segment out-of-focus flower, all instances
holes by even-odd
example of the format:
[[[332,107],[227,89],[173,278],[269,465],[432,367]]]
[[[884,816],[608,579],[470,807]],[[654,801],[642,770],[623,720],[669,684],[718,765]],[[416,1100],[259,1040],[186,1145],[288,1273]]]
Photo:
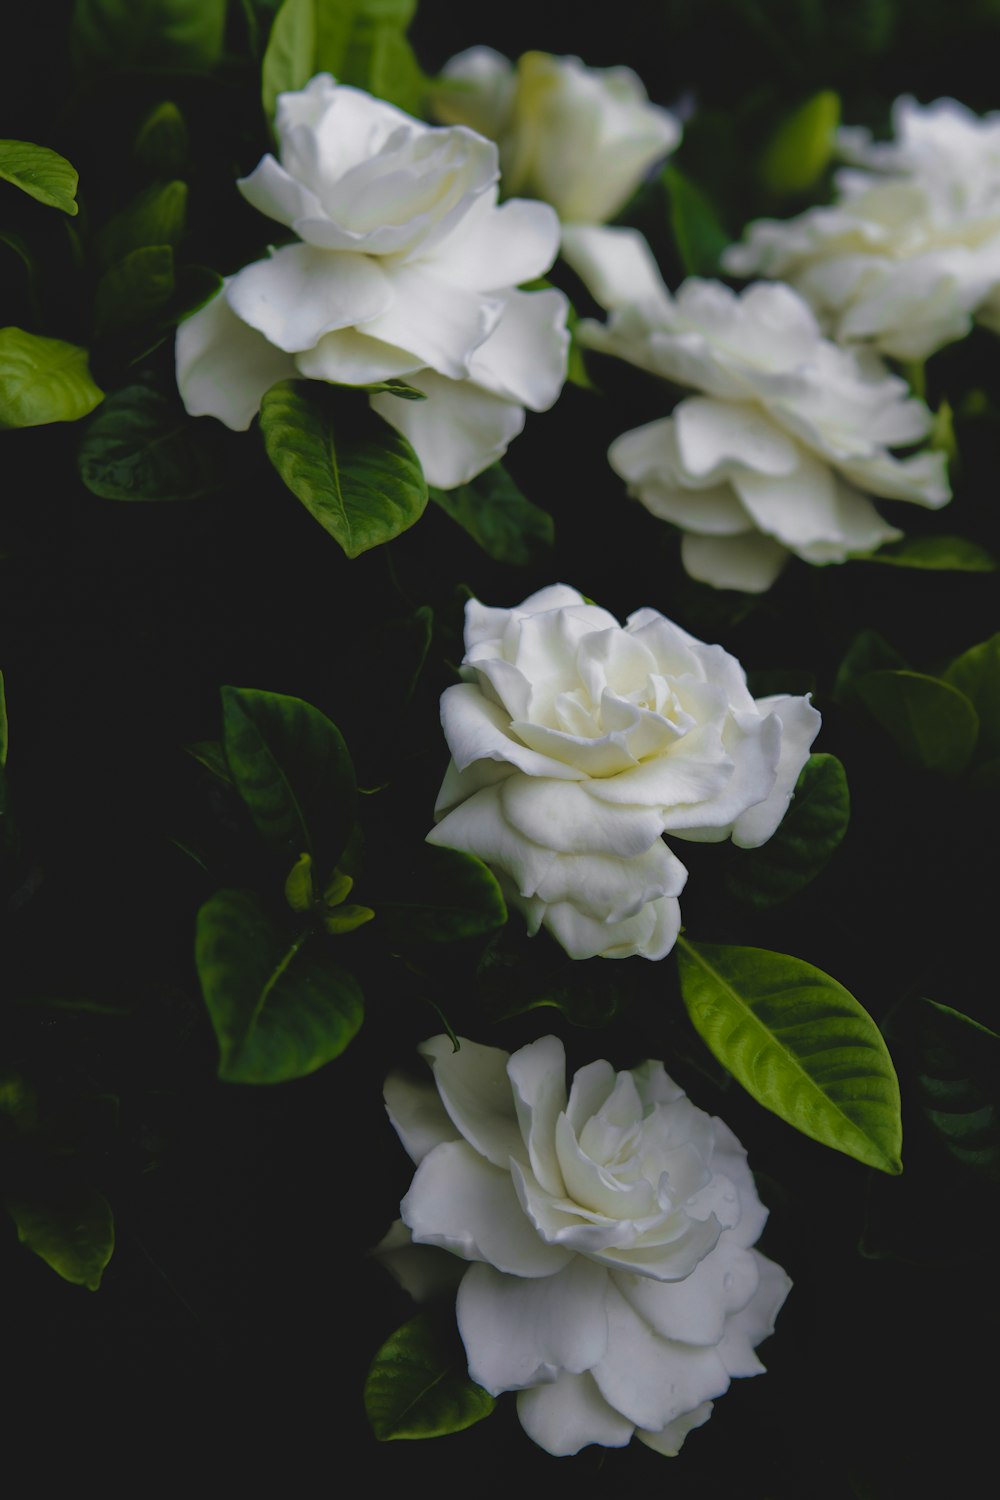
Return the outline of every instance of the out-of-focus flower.
[[[581,343],[699,392],[680,401],[671,415],[624,434],[612,444],[608,460],[647,509],[683,529],[682,559],[689,574],[710,584],[753,592],[766,591],[792,553],[813,564],[839,562],[901,536],[877,512],[868,496],[905,500],[936,509],[951,499],[944,453],[927,451],[899,459],[889,450],[924,439],[933,423],[930,412],[870,349],[847,351],[822,336],[813,311],[798,293],[783,284],[756,283],[738,295],[719,282],[691,278],[671,297],[641,236],[630,230],[576,228],[564,238],[563,252],[611,315],[605,325],[588,319],[577,330]]]
[[[785,221],[766,219],[750,224],[743,243],[729,247],[723,256],[723,268],[736,275],[773,277],[789,281],[808,299],[830,333],[840,341],[869,341],[885,354],[905,360],[921,360],[969,332],[974,318],[1000,333],[1000,112],[979,118],[953,99],[941,99],[925,107],[904,96],[893,107],[894,141],[874,144],[867,129],[845,128],[838,133],[841,153],[856,165],[837,174],[835,202]]]
[[[417,1169],[397,1223],[379,1248],[388,1268],[418,1299],[441,1291],[465,1261],[457,1295],[458,1322],[472,1377],[493,1394],[518,1390],[518,1414],[527,1434],[553,1455],[570,1455],[589,1443],[623,1447],[633,1435],[662,1455],[675,1456],[689,1430],[704,1423],[733,1378],[763,1373],[754,1348],[769,1335],[791,1284],[784,1271],[753,1248],[767,1220],[742,1148],[726,1125],[694,1106],[657,1061],[618,1073],[603,1059],[578,1070],[567,1096],[563,1044],[550,1035],[512,1054],[463,1040],[459,1052],[441,1035],[419,1048],[433,1072],[433,1084],[392,1073],[384,1088],[390,1118]]]
[[[630,68],[589,69],[579,59],[528,51],[515,64],[489,47],[474,47],[447,62],[433,94],[436,116],[451,124],[464,124],[499,142],[503,186],[508,195],[523,193],[552,203],[564,223],[602,223],[617,214],[651,168],[674,150],[680,139],[681,125],[669,111],[651,103],[639,78]]]
[[[444,691],[441,722],[453,757],[437,800],[438,823],[428,840],[477,855],[493,869],[512,902],[525,912],[531,932],[544,925],[572,957],[662,957],[673,947],[680,925],[678,896],[688,873],[660,835],[754,847],[768,840],[782,819],[821,719],[805,697],[778,696],[754,701],[739,663],[720,647],[703,644],[651,608],[634,613],[623,629],[614,617],[564,585],[538,591],[514,609],[489,608],[472,599],[466,606],[464,681]]]
[[[559,226],[551,207],[519,199],[498,206],[496,145],[464,127],[430,128],[383,101],[320,74],[301,91],[279,95],[276,124],[280,160],[268,154],[239,186],[246,200],[297,237],[231,277],[215,298],[179,326],[176,350],[177,381],[186,408],[194,415],[211,414],[236,430],[248,427],[268,386],[293,375],[353,386],[401,379],[425,393],[425,401],[404,401],[385,393],[373,395],[371,404],[413,443],[430,483],[449,488],[466,481],[500,456],[524,424],[526,407],[542,411],[555,402],[565,377],[567,300],[555,289],[525,293],[515,288],[548,270],[558,250]]]

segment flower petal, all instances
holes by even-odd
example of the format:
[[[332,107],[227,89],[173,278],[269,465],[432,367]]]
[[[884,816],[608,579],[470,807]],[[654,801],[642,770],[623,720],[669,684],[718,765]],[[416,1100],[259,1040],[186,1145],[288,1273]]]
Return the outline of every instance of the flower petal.
[[[518,1050],[509,1059],[507,1069],[522,1137],[527,1147],[531,1169],[545,1192],[562,1195],[565,1191],[554,1143],[556,1120],[566,1106],[565,1067],[565,1049],[557,1037],[547,1036]]]
[[[447,490],[468,482],[503,456],[512,440],[523,430],[525,415],[524,408],[495,395],[472,382],[449,379],[428,369],[413,375],[409,382],[426,394],[426,401],[402,401],[390,395],[379,394],[371,397],[371,406],[410,441],[420,460],[428,483]]]
[[[522,1428],[533,1441],[554,1456],[570,1456],[589,1444],[598,1444],[604,1448],[625,1446],[633,1435],[634,1424],[619,1414],[605,1400],[588,1372],[577,1375],[563,1371],[554,1383],[538,1385],[517,1394],[517,1409]]]
[[[368,317],[350,320],[364,324],[363,333],[412,352],[426,367],[454,380],[463,380],[470,372],[470,356],[495,328],[503,311],[503,299],[449,283],[437,272],[432,262],[394,264],[390,276],[391,296]]]
[[[753,1350],[773,1332],[776,1317],[792,1286],[792,1282],[782,1268],[754,1249],[751,1253],[756,1261],[759,1279],[757,1292],[747,1305],[728,1319],[724,1336],[718,1347],[718,1353],[730,1375],[734,1377],[755,1375],[764,1372],[764,1367]]]
[[[444,1250],[431,1246],[413,1244],[410,1232],[402,1220],[395,1220],[383,1238],[368,1254],[377,1259],[397,1282],[416,1302],[421,1303],[456,1291],[459,1283],[468,1268],[464,1261]]]
[[[647,241],[638,230],[586,224],[563,225],[561,248],[562,256],[581,279],[595,300],[606,310],[645,300],[670,302],[669,295]]]
[[[765,412],[747,403],[728,402],[704,397],[692,397],[681,401],[672,413],[678,453],[685,472],[695,477],[706,477],[731,464],[739,464],[756,473],[770,476],[789,475],[800,465],[801,453],[799,445],[770,420]]]
[[[463,770],[477,760],[487,759],[509,764],[530,775],[577,781],[586,779],[583,771],[528,748],[512,733],[510,719],[502,709],[485,698],[475,685],[462,683],[450,686],[441,697],[441,717],[445,736],[457,767]]]
[[[438,1145],[445,1141],[459,1139],[460,1133],[447,1113],[437,1090],[429,1080],[411,1078],[399,1070],[393,1069],[387,1077],[384,1086],[386,1108],[390,1121],[412,1161],[417,1164]]]
[[[363,385],[406,376],[421,368],[423,363],[410,352],[369,337],[355,328],[344,328],[325,333],[313,348],[300,351],[295,358],[296,367],[303,376],[348,385]]]
[[[226,286],[226,297],[234,312],[278,348],[290,353],[313,348],[325,333],[372,319],[391,304],[394,290],[380,268],[370,257],[317,250],[304,244],[292,244],[272,252],[269,259],[253,263],[236,274]]]
[[[757,710],[763,714],[774,714],[781,723],[780,755],[772,789],[763,800],[750,807],[737,818],[733,830],[733,841],[741,847],[750,848],[757,847],[771,837],[781,822],[790,803],[798,777],[809,755],[810,748],[821,726],[821,715],[810,704],[807,697],[777,695],[757,701]]]
[[[611,1273],[614,1284],[639,1317],[659,1336],[692,1345],[715,1346],[722,1339],[729,1316],[747,1305],[757,1292],[759,1277],[754,1253],[730,1243],[723,1236],[710,1254],[703,1258],[684,1280],[667,1282],[621,1272]]]
[[[440,1035],[423,1042],[417,1050],[431,1066],[442,1104],[460,1134],[481,1155],[498,1167],[508,1169],[511,1158],[526,1160],[527,1156],[518,1123],[513,1094],[507,1074],[509,1053],[462,1038],[457,1052],[448,1036]]]
[[[661,1338],[642,1320],[612,1283],[605,1301],[608,1319],[608,1351],[592,1370],[596,1383],[610,1405],[643,1429],[662,1430],[667,1424],[705,1402],[726,1392],[730,1377],[715,1347],[701,1348]]]
[[[637,1428],[635,1436],[647,1446],[664,1456],[676,1458],[687,1435],[690,1431],[703,1425],[711,1415],[715,1405],[710,1400],[700,1404],[692,1410],[675,1419],[658,1432]]]
[[[682,538],[681,555],[685,570],[691,577],[721,589],[735,589],[750,593],[764,593],[777,578],[789,559],[789,551],[772,538],[759,533],[749,532],[735,536],[702,536],[689,533]]]
[[[559,249],[559,221],[555,211],[546,203],[514,198],[498,207],[485,196],[476,203],[450,235],[436,247],[434,258],[435,272],[448,282],[482,291],[504,291],[542,276],[553,264]]]
[[[240,320],[230,308],[223,291],[178,325],[175,348],[177,386],[184,406],[191,416],[213,415],[233,430],[245,430],[258,412],[263,395],[273,384],[296,375],[295,365],[287,354],[273,347],[262,335]]]
[[[492,332],[473,354],[469,366],[470,376],[483,388],[535,411],[547,410],[558,398],[566,378],[569,338],[566,323],[569,305],[563,293],[555,289],[530,292],[511,291],[506,296],[502,316]]]

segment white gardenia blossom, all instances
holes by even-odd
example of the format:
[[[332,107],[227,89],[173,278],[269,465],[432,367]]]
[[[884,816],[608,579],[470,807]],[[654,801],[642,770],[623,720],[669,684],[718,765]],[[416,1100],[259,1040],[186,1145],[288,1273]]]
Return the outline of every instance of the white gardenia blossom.
[[[840,153],[857,165],[837,173],[835,202],[785,221],[766,219],[750,224],[743,243],[729,248],[723,255],[723,268],[736,275],[773,277],[790,281],[809,301],[832,334],[840,341],[869,341],[885,354],[904,360],[921,360],[969,332],[974,318],[1000,333],[1000,112],[981,118],[947,97],[925,107],[904,96],[893,107],[894,141],[874,144],[868,130],[852,128],[839,131]]]
[[[529,293],[516,289],[549,269],[558,251],[559,223],[550,206],[516,199],[497,206],[497,146],[465,127],[431,128],[379,99],[320,74],[302,90],[279,95],[275,125],[280,159],[268,154],[238,186],[247,201],[296,237],[230,277],[218,295],[179,326],[176,347],[177,382],[184,405],[192,415],[211,414],[235,430],[247,428],[270,384],[296,376],[348,385],[365,385],[399,378],[424,393],[426,400],[403,400],[383,392],[372,396],[371,405],[412,442],[430,483],[447,489],[467,481],[500,457],[524,425],[525,408],[542,411],[554,403],[565,379],[567,299],[553,288]]]
[[[733,1378],[763,1373],[754,1348],[768,1336],[792,1283],[782,1269],[753,1248],[767,1219],[740,1143],[724,1123],[695,1107],[657,1061],[616,1073],[608,1061],[596,1061],[577,1071],[567,1096],[563,1045],[550,1035],[512,1054],[463,1039],[456,1053],[449,1038],[438,1035],[419,1048],[433,1072],[433,1084],[392,1072],[384,1088],[389,1116],[417,1170],[395,1225],[375,1253],[418,1301],[458,1283],[457,1316],[472,1378],[493,1394],[517,1390],[520,1423],[533,1440],[555,1456],[573,1454],[587,1444],[622,1447],[635,1435],[656,1452],[674,1457],[690,1430],[703,1424]]]
[[[478,46],[463,52],[447,62],[433,92],[435,114],[447,123],[467,125],[498,142],[505,193],[525,193],[554,205],[563,223],[601,223],[615,216],[635,191],[647,172],[677,147],[682,130],[678,121],[667,109],[651,104],[641,80],[629,67],[589,68],[576,57],[558,57],[535,51],[522,55],[515,66],[493,48]]]
[[[577,227],[564,241],[563,252],[610,315],[605,325],[588,319],[578,329],[580,342],[693,390],[669,415],[622,435],[610,446],[609,462],[647,509],[683,530],[682,560],[689,575],[715,586],[761,593],[770,586],[792,553],[814,565],[844,561],[902,535],[880,517],[869,496],[909,501],[936,509],[951,499],[944,453],[929,450],[899,459],[889,450],[925,439],[933,422],[930,412],[870,349],[850,351],[823,337],[811,308],[795,290],[781,283],[755,283],[738,295],[720,282],[689,277],[673,297],[663,283],[644,239],[634,230]]]
[[[806,698],[784,695],[753,700],[739,662],[720,647],[703,644],[652,608],[634,612],[623,629],[612,615],[567,586],[554,584],[509,610],[467,602],[462,682],[446,689],[441,702],[442,724],[452,757],[439,794],[430,842],[475,854],[492,868],[509,900],[525,913],[531,933],[543,925],[573,958],[663,958],[674,945],[681,921],[678,899],[688,873],[661,835],[706,843],[730,838],[740,847],[756,847],[770,838],[783,817],[821,720]]]

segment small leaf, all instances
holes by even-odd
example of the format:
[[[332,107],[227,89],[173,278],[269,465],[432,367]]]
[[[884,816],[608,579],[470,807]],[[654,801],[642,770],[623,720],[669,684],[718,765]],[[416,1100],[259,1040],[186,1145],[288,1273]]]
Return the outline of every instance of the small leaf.
[[[293,911],[302,912],[310,910],[315,900],[311,855],[304,851],[299,857],[286,877],[284,891],[286,900]]]
[[[905,669],[908,662],[874,629],[864,629],[853,639],[838,669],[832,692],[833,701],[844,706],[857,699],[857,679],[873,671]]]
[[[430,1438],[464,1430],[492,1413],[496,1400],[468,1378],[467,1359],[450,1314],[446,1317],[425,1310],[399,1328],[380,1348],[371,1366],[364,1387],[365,1408],[376,1437],[381,1441]]]
[[[326,905],[332,908],[338,906],[345,901],[353,888],[354,881],[351,876],[342,872],[338,868],[329,882],[323,892],[323,899]]]
[[[1000,755],[1000,632],[987,640],[972,647],[953,661],[944,672],[943,678],[971,702],[979,718],[980,728],[976,752],[988,757]]]
[[[391,882],[375,899],[381,926],[385,927],[386,940],[394,945],[446,943],[490,932],[507,921],[507,909],[498,882],[482,861],[463,852],[432,845],[420,846],[408,859],[399,861],[391,873]]]
[[[802,192],[812,187],[830,161],[834,149],[836,133],[840,118],[840,98],[834,91],[824,90],[812,96],[780,122],[763,152],[759,165],[759,176],[764,186],[771,192],[784,195]]]
[[[112,217],[97,237],[97,253],[102,266],[108,267],[122,260],[134,250],[159,246],[177,247],[185,226],[188,190],[184,181],[176,180],[163,183],[155,183],[146,188],[123,210]]]
[[[268,457],[289,488],[351,558],[391,539],[417,522],[427,503],[427,486],[417,457],[408,441],[367,407],[350,403],[335,408],[329,392],[315,390],[316,382],[282,381],[264,395],[259,418]]]
[[[49,148],[17,140],[0,140],[0,179],[11,183],[39,202],[59,209],[73,217],[79,212],[75,197],[78,182],[78,173],[68,160]]]
[[[98,283],[95,295],[95,326],[101,335],[116,334],[145,323],[169,301],[174,291],[175,282],[173,250],[168,244],[136,248],[107,270]]]
[[[226,17],[226,0],[75,0],[70,33],[70,49],[75,68],[85,73],[132,68],[189,69],[202,70],[213,66],[221,55]]]
[[[110,1205],[100,1193],[92,1192],[74,1192],[62,1197],[34,1201],[22,1197],[7,1199],[6,1206],[16,1225],[19,1241],[42,1259],[63,1279],[96,1292],[114,1250],[114,1221]]]
[[[323,926],[330,935],[341,935],[349,933],[373,919],[376,915],[373,909],[362,905],[349,904],[339,906],[324,917]]]
[[[737,850],[735,867],[728,876],[729,889],[739,899],[761,910],[788,899],[819,874],[846,834],[850,816],[850,801],[846,773],[837,757],[827,754],[812,754],[800,774],[791,805],[778,829],[764,845],[754,850]]]
[[[698,944],[679,938],[678,955],[682,994],[693,1024],[713,1055],[759,1103],[811,1138],[890,1174],[900,1173],[901,1124],[899,1087],[889,1052],[875,1022],[853,996],[833,978],[800,959],[755,948]]]
[[[298,698],[259,690],[224,687],[222,693],[225,754],[236,786],[260,834],[278,856],[289,863],[306,851],[311,855],[321,874],[337,865],[356,818],[356,788],[352,761],[340,731],[318,709]]]
[[[306,1076],[341,1054],[355,1035],[363,1018],[363,997],[355,978],[329,958],[317,938],[305,933],[291,940],[274,925],[252,892],[225,889],[212,896],[199,911],[196,930],[196,963],[204,997],[220,1048],[219,1077],[228,1082],[269,1084]]]
[[[872,554],[854,554],[852,561],[880,564],[896,567],[936,571],[991,572],[996,570],[996,561],[988,551],[980,545],[959,537],[951,536],[923,536],[907,538],[888,544]]]
[[[133,384],[109,396],[88,427],[78,455],[79,474],[84,484],[95,496],[120,501],[174,502],[198,499],[220,490],[225,478],[221,452],[214,429],[193,424],[176,402],[147,387]]]
[[[186,123],[177,105],[168,99],[153,107],[143,121],[137,133],[133,147],[134,158],[142,169],[152,175],[165,178],[173,177],[185,163],[189,149],[189,138]]]
[[[91,378],[86,350],[59,340],[35,335],[16,327],[0,328],[0,428],[19,428],[80,419],[93,410],[103,399],[103,393]]]
[[[429,497],[466,531],[488,555],[497,561],[517,566],[528,566],[538,561],[540,554],[551,548],[554,538],[554,524],[551,515],[528,501],[502,465],[497,462],[469,483],[448,491],[432,488]]]
[[[268,122],[274,119],[277,96],[283,92],[300,90],[319,70],[316,66],[316,0],[284,0],[274,18],[262,64],[261,87],[263,111]]]
[[[690,275],[711,276],[717,275],[722,252],[730,243],[731,237],[724,229],[713,206],[701,189],[672,166],[667,166],[661,175],[668,196],[670,224],[680,260],[685,271]]]
[[[975,710],[964,694],[948,683],[919,673],[902,671],[873,671],[858,678],[855,685],[858,696],[878,723],[888,732],[902,754],[915,766],[953,776],[961,774],[972,757],[979,731],[979,721]]]

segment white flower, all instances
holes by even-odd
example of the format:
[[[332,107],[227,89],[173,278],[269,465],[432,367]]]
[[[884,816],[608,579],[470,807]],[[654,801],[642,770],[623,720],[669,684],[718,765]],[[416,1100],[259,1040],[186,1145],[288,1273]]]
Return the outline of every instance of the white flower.
[[[770,1334],[791,1284],[784,1271],[753,1248],[767,1220],[742,1148],[726,1125],[695,1107],[656,1061],[617,1074],[605,1060],[578,1070],[566,1097],[564,1046],[550,1035],[512,1054],[464,1040],[458,1052],[440,1035],[419,1048],[434,1072],[434,1086],[392,1073],[384,1088],[390,1118],[417,1169],[396,1225],[378,1249],[403,1286],[420,1299],[445,1288],[452,1270],[441,1251],[468,1263],[457,1290],[457,1315],[472,1378],[493,1394],[516,1389],[520,1421],[530,1437],[553,1455],[573,1454],[588,1443],[622,1447],[635,1434],[652,1449],[673,1457],[689,1431],[705,1422],[732,1378],[764,1371],[753,1349]]]
[[[760,220],[749,226],[743,243],[729,248],[722,257],[725,270],[741,276],[762,275],[792,281],[839,341],[870,341],[885,354],[905,360],[921,360],[970,331],[973,317],[1000,332],[1000,113],[980,119],[954,100],[943,98],[924,108],[905,96],[893,105],[894,142],[875,144],[864,129],[843,129],[839,134],[840,152],[865,170],[842,170],[837,177],[834,206],[813,208],[788,221]]]
[[[247,201],[297,237],[229,278],[219,295],[179,326],[176,349],[177,381],[184,404],[193,415],[212,414],[234,429],[247,428],[271,383],[296,376],[356,386],[400,378],[426,393],[425,401],[405,401],[384,393],[373,396],[372,405],[413,443],[431,484],[449,488],[466,481],[500,456],[524,424],[525,407],[543,411],[556,400],[565,376],[567,302],[555,289],[525,294],[515,288],[548,270],[558,250],[559,224],[550,207],[517,199],[497,207],[497,147],[466,128],[430,128],[383,101],[319,74],[300,92],[279,95],[276,122],[280,161],[268,154],[239,186]]]
[[[792,553],[815,565],[840,561],[899,537],[900,532],[883,521],[867,496],[907,500],[935,509],[950,500],[945,456],[927,451],[900,460],[889,449],[921,440],[931,428],[931,413],[871,350],[847,351],[822,337],[813,312],[797,293],[783,284],[756,283],[738,295],[721,283],[690,277],[672,298],[660,278],[644,240],[636,231],[576,228],[564,242],[564,253],[611,315],[605,325],[588,320],[579,326],[580,341],[700,393],[679,402],[672,415],[625,434],[612,444],[608,460],[647,509],[683,529],[682,559],[689,574],[712,585],[758,592],[768,588]]]
[[[635,612],[622,629],[614,617],[563,584],[537,592],[514,609],[489,608],[472,599],[467,603],[463,681],[445,690],[441,706],[443,729],[453,757],[439,794],[430,842],[474,853],[493,869],[510,899],[525,912],[532,933],[543,924],[572,957],[664,957],[680,930],[679,895],[688,873],[660,836],[712,842],[730,838],[744,848],[767,841],[781,821],[821,719],[804,697],[751,698],[739,663],[719,646],[704,645],[651,608]]]
[[[463,123],[498,141],[503,183],[507,194],[525,193],[553,204],[564,223],[600,223],[614,217],[632,195],[649,169],[675,149],[682,132],[672,113],[651,103],[639,78],[630,68],[589,69],[577,58],[530,52],[521,56],[515,68],[506,58],[489,47],[475,47],[454,57],[445,65],[433,96],[437,117],[453,124]]]

